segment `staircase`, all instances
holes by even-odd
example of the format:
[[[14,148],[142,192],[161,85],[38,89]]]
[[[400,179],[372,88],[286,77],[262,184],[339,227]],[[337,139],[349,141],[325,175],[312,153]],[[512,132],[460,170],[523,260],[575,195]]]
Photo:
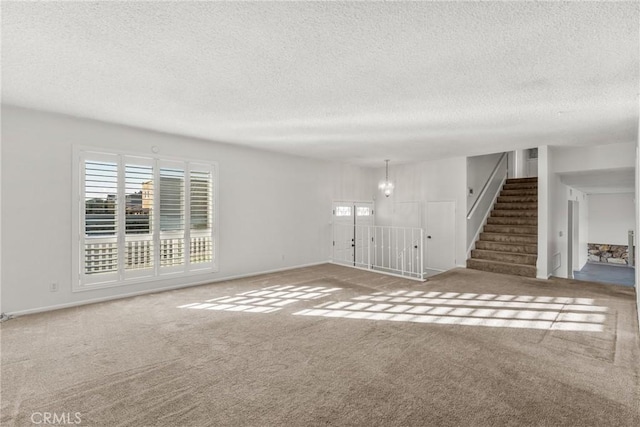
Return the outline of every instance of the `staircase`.
[[[528,178],[507,179],[490,215],[471,253],[471,258],[467,260],[467,268],[528,277],[536,277],[537,245],[537,178]]]

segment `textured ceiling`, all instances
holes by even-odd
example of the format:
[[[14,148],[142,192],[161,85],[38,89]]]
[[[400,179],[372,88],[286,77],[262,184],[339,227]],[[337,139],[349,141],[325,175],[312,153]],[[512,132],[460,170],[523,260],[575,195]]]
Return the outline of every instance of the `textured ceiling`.
[[[638,129],[639,45],[639,2],[477,2],[346,3],[300,2],[2,2],[2,103],[57,112],[254,147],[378,167],[386,157],[401,162],[486,153],[541,145],[594,144],[636,141]]]

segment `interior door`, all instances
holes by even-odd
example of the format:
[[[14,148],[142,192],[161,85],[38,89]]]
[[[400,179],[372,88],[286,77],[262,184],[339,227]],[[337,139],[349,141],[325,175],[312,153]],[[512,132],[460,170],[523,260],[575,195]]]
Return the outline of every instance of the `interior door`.
[[[433,202],[427,202],[427,213],[426,252],[427,254],[426,267],[430,269],[441,271],[445,271],[455,267],[455,244],[456,240],[455,229],[455,201],[435,201]]]

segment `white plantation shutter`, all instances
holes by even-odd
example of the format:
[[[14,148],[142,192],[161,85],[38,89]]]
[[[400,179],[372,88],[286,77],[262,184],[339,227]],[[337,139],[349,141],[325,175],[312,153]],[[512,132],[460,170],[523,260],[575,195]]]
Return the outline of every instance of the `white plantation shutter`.
[[[163,164],[160,169],[159,185],[160,201],[160,267],[166,272],[181,271],[185,261],[185,175],[184,166],[167,166]]]
[[[83,151],[78,152],[80,209],[76,220],[80,230],[77,248],[79,252],[78,285],[74,290],[90,287],[108,286],[156,277],[164,274],[206,270],[215,271],[215,233],[214,221],[215,195],[215,167],[209,164]]]
[[[124,249],[124,267],[127,277],[139,277],[153,275],[155,248],[153,236],[154,214],[154,168],[152,159],[124,157],[124,178],[125,218]]]
[[[84,200],[83,219],[83,226],[81,231],[84,235],[84,243],[83,248],[84,256],[82,262],[84,275],[97,277],[92,281],[113,280],[118,271],[119,255],[117,241],[118,231],[118,161],[117,156],[96,156],[91,160],[83,160],[83,174],[82,179],[84,188],[83,195]]]
[[[190,240],[190,260],[191,268],[199,268],[198,265],[205,266],[213,263],[214,252],[213,239],[213,172],[212,168],[205,165],[190,164],[190,169]]]

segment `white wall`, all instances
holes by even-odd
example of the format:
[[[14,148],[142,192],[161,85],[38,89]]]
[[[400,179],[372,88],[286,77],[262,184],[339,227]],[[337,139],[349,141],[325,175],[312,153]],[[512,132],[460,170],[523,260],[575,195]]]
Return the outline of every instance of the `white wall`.
[[[548,185],[549,189],[548,246],[548,274],[554,276],[568,278],[568,250],[569,246],[568,213],[568,200],[578,201],[579,219],[579,230],[578,265],[572,265],[572,270],[579,270],[586,263],[588,254],[587,247],[587,242],[589,226],[588,211],[588,196],[580,190],[568,186],[562,182],[558,172],[567,166],[563,159],[563,154],[567,151],[563,148],[548,147]]]
[[[502,157],[504,153],[499,153],[483,156],[469,157],[467,160],[467,205],[466,210],[467,218],[466,233],[467,237],[466,244],[468,257],[492,207],[500,191],[507,174],[509,165],[508,158],[505,162]],[[474,188],[473,195],[469,194],[469,188]],[[481,191],[485,191],[484,196]],[[482,199],[478,200],[481,195]]]
[[[216,280],[228,277],[327,261],[329,257],[331,202],[335,199],[371,199],[371,171],[355,167],[277,154],[133,128],[10,107],[2,107],[2,140],[2,312],[13,313],[50,308],[164,288]],[[187,278],[166,279],[150,283],[71,293],[71,244],[73,233],[71,222],[71,173],[72,149],[74,145],[147,153],[156,145],[161,155],[216,161],[219,165],[219,272]],[[49,292],[51,282],[59,283],[59,292]]]
[[[621,193],[619,194],[592,194],[588,196],[589,202],[589,228],[588,243],[594,243],[624,245],[628,245],[628,230],[635,230],[635,202],[633,193]]]
[[[572,265],[573,270],[580,270],[587,261],[588,255],[587,241],[589,229],[588,198],[585,193],[562,183],[558,174],[553,170],[549,177],[549,189],[551,196],[551,208],[549,214],[549,247],[548,251],[549,261],[549,274],[558,277],[568,278],[568,250],[569,246],[568,213],[568,200],[578,201],[579,223],[578,265]],[[552,147],[549,152],[553,153],[554,149]]]
[[[2,173],[0,173],[0,313],[4,313],[2,310],[3,305],[2,304],[2,291],[1,293],[2,285],[2,243],[1,245],[2,239],[2,208],[3,210],[2,201]],[[0,168],[2,164],[2,139],[0,136]],[[2,125],[2,114],[0,114],[0,129]]]
[[[456,266],[466,266],[466,206],[467,202],[466,187],[466,172],[467,164],[465,157],[454,158],[402,165],[396,165],[390,164],[390,179],[395,183],[395,191],[388,199],[378,191],[376,199],[376,225],[389,225],[404,226],[394,219],[394,204],[415,202],[420,203],[423,217],[421,223],[426,227],[426,203],[432,201],[454,201],[456,205],[456,225],[455,236],[450,237],[455,240]],[[384,167],[376,170],[374,179],[376,183],[384,177]]]
[[[558,174],[570,172],[582,172],[634,167],[635,151],[634,145],[630,143],[618,143],[584,147],[548,147],[546,166],[542,164],[543,154],[539,149],[539,158],[538,162],[539,176],[546,167],[549,194],[548,216],[547,220],[539,218],[539,227],[546,226],[547,245],[542,249],[547,251],[547,261],[544,265],[548,268],[548,274],[560,277],[567,277],[567,249],[568,199],[579,201],[580,223],[580,251],[579,266],[574,266],[574,269],[579,269],[586,263],[588,254],[587,245],[599,224],[594,224],[591,212],[592,199],[593,195],[586,195],[580,191],[563,184]],[[635,229],[634,219],[635,211],[626,209],[625,227],[632,225],[631,229]],[[539,246],[543,238],[539,233]],[[539,262],[540,264],[542,255],[539,249]],[[559,256],[561,265],[556,264]],[[540,215],[543,209],[540,205]],[[539,206],[541,201],[539,195]]]
[[[635,208],[636,230],[636,243],[638,240],[638,235],[640,231],[640,208],[638,205],[638,201],[640,201],[640,119],[638,125],[638,140],[636,144],[634,156],[635,174]],[[638,327],[640,333],[640,245],[636,244],[635,259],[635,281],[636,303],[636,308],[638,320]]]
[[[567,271],[568,235],[567,229],[568,219],[568,207],[567,196],[568,190],[566,185],[562,184],[558,175],[553,170],[551,165],[549,165],[548,178],[549,203],[550,211],[548,217],[548,274],[560,277],[567,277]],[[547,151],[552,155],[553,147]]]
[[[373,201],[376,196],[377,183],[374,173],[374,169],[367,169],[352,165],[337,163],[333,163],[329,165],[329,172],[333,183],[332,196],[333,200],[338,201]],[[330,211],[332,206],[327,206]]]
[[[623,168],[634,167],[635,151],[635,147],[633,143],[617,143],[594,146],[582,147],[553,147],[553,159],[554,169],[556,173],[568,172]]]
[[[467,189],[473,189],[473,194],[467,194],[467,212],[469,211],[479,196],[485,184],[489,178],[501,157],[503,153],[496,153],[487,155],[468,157],[467,160]]]
[[[519,149],[514,151],[514,178],[518,178],[527,177],[525,172],[526,168],[526,149]]]

